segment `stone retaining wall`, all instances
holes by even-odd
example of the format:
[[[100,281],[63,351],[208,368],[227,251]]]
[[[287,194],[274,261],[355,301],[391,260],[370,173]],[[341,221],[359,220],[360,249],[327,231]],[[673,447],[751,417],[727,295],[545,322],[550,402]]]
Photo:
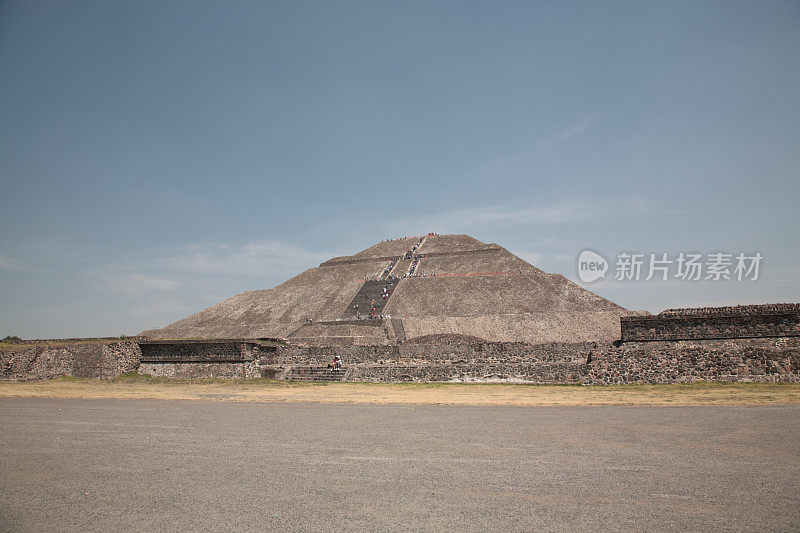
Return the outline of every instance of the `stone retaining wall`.
[[[721,314],[717,313],[701,314],[689,314],[667,313],[653,316],[621,317],[621,338],[622,342],[706,339],[761,338],[800,336],[800,313],[796,310],[756,312],[749,314]]]
[[[800,336],[752,339],[625,342],[618,347],[593,343],[553,344],[500,343],[370,346],[322,347],[276,346],[243,341],[238,346],[225,343],[227,351],[222,358],[212,343],[196,343],[183,354],[184,360],[175,360],[178,348],[158,360],[143,360],[142,352],[135,342],[95,343],[33,347],[23,350],[0,353],[0,379],[46,379],[66,375],[89,378],[110,378],[126,372],[181,378],[202,378],[207,377],[236,379],[261,377],[284,379],[300,366],[325,368],[337,354],[341,357],[346,381],[405,382],[516,382],[602,385],[626,383],[671,383],[701,381],[741,381],[800,382]],[[197,355],[207,349],[202,361]],[[225,359],[233,356],[245,358],[241,360]]]
[[[157,341],[140,342],[143,363],[200,363],[204,362],[213,363],[226,363],[252,361],[253,357],[252,344],[239,340],[228,340],[224,341],[190,342],[183,343],[172,341],[161,342]]]
[[[23,344],[27,345],[32,344],[57,344],[78,343],[85,344],[91,342],[127,342],[136,341],[141,337],[137,336],[123,336],[119,337],[106,337],[72,338],[42,339],[22,339],[13,343],[16,344]]]
[[[236,363],[140,363],[138,373],[157,377],[188,378],[211,378],[234,379],[249,379],[262,377],[259,367],[254,361]]]
[[[588,385],[631,383],[676,383],[702,381],[785,382],[800,382],[800,337],[759,339],[670,341],[633,343],[626,343],[618,348],[609,348],[598,352],[587,367],[584,383]]]
[[[93,343],[35,346],[20,350],[0,352],[0,379],[16,379],[20,380],[41,379],[50,379],[65,375],[86,378],[110,378],[125,373],[134,372],[138,369],[141,353],[138,345],[134,342],[112,342],[107,344]]]
[[[533,362],[529,363],[504,363],[488,364],[476,363],[430,364],[359,365],[347,368],[346,381],[369,382],[478,382],[489,383],[493,382],[545,384],[583,384],[586,364],[566,361],[556,363]]]
[[[746,315],[783,313],[788,312],[800,313],[800,303],[777,303],[775,304],[739,305],[735,306],[713,307],[685,308],[674,308],[665,310],[659,313],[659,317],[678,316],[699,316],[722,315],[728,316],[735,315]]]
[[[450,362],[513,363],[531,361],[550,361],[564,359],[586,359],[589,351],[598,349],[598,343],[569,343],[531,344],[519,342],[514,343],[444,344],[420,344],[406,343],[398,345],[346,346],[286,346],[269,353],[262,354],[257,347],[253,353],[264,364],[328,364],[337,355],[350,364],[383,364],[420,362],[431,363],[445,361]]]
[[[327,365],[337,353],[342,359],[348,381],[405,382],[476,381],[489,382],[494,381],[602,385],[625,383],[673,383],[699,381],[768,381],[800,382],[800,337],[785,338],[626,343],[619,347],[598,345],[594,343],[533,345],[522,343],[494,343],[455,345],[415,345],[356,347],[288,347],[258,358],[263,372],[280,379],[295,365]]]

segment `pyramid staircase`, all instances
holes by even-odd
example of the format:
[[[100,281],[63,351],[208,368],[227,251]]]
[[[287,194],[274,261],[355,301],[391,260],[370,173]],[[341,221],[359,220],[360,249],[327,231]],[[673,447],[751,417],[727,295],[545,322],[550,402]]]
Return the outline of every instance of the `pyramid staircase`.
[[[386,288],[390,297],[400,280],[398,279],[388,279],[384,280],[369,280],[364,283],[343,314],[341,319],[353,319],[359,316],[370,318],[370,305],[372,301],[380,305],[375,312],[376,315],[381,315],[390,298],[384,300],[382,296],[384,288]]]

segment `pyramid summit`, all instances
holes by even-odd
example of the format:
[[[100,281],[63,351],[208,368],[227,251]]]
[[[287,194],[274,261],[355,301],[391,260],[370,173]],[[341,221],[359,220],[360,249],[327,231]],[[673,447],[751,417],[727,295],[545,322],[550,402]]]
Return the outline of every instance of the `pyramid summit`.
[[[316,345],[356,344],[365,345],[458,339],[532,343],[601,341],[608,342],[619,338],[619,317],[629,314],[627,310],[581,287],[559,274],[547,273],[521,259],[497,244],[486,244],[466,235],[428,235],[383,241],[353,255],[332,258],[271,289],[244,292],[160,329],[144,331],[143,335],[158,339],[203,338],[285,338],[294,343]]]

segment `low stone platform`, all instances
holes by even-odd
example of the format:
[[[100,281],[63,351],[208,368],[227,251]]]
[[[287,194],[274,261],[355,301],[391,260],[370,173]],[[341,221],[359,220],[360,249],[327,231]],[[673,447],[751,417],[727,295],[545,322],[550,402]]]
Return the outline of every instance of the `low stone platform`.
[[[800,337],[800,304],[769,304],[728,307],[688,309],[669,309],[657,315],[621,317],[621,342],[629,342],[704,340],[760,338],[793,337]]]
[[[17,350],[0,352],[0,379],[44,379],[67,375],[108,379],[129,371],[157,376],[191,378],[259,378],[310,381],[434,382],[511,382],[598,385],[633,383],[674,383],[704,381],[772,382],[800,382],[800,340],[796,307],[774,305],[765,307],[688,313],[682,309],[678,316],[623,320],[633,326],[632,334],[612,344],[600,342],[566,343],[485,342],[478,339],[440,335],[424,337],[428,342],[402,342],[394,319],[375,321],[341,320],[309,323],[308,328],[318,328],[330,340],[350,340],[350,344],[332,343],[322,346],[275,339],[234,339],[98,342],[21,347]],[[335,371],[326,367],[338,356],[346,370]],[[674,339],[687,333],[723,338]],[[685,320],[700,321],[687,328]],[[361,344],[354,341],[361,339],[375,341]]]
[[[295,381],[335,382],[339,382],[343,381],[346,375],[346,370],[342,368],[337,370],[326,367],[316,366],[295,366],[286,375],[286,380]]]

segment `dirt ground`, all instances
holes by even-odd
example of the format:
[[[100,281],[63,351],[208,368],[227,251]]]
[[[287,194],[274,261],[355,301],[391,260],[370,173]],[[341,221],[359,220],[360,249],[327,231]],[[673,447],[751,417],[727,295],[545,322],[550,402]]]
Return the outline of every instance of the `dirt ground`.
[[[584,405],[800,405],[800,384],[774,383],[703,383],[656,385],[630,385],[599,387],[515,384],[455,384],[315,383],[257,380],[186,380],[124,376],[108,381],[67,378],[46,381],[0,382],[0,398],[22,397],[92,399],[169,399],[256,402],[310,402],[366,404],[399,404],[531,406]]]
[[[604,406],[400,405],[275,402],[29,398],[0,398],[0,531],[217,531],[348,531],[566,531],[800,531],[800,405],[723,406]],[[346,390],[339,387],[266,385],[261,392],[305,390],[307,394]],[[237,390],[232,386],[199,387],[213,395]],[[113,391],[114,383],[90,383],[92,389]],[[513,387],[491,386],[480,388],[486,395]],[[447,386],[439,389],[450,395],[471,388]],[[381,386],[371,390],[405,392],[414,389]],[[528,394],[559,387],[528,387]]]

